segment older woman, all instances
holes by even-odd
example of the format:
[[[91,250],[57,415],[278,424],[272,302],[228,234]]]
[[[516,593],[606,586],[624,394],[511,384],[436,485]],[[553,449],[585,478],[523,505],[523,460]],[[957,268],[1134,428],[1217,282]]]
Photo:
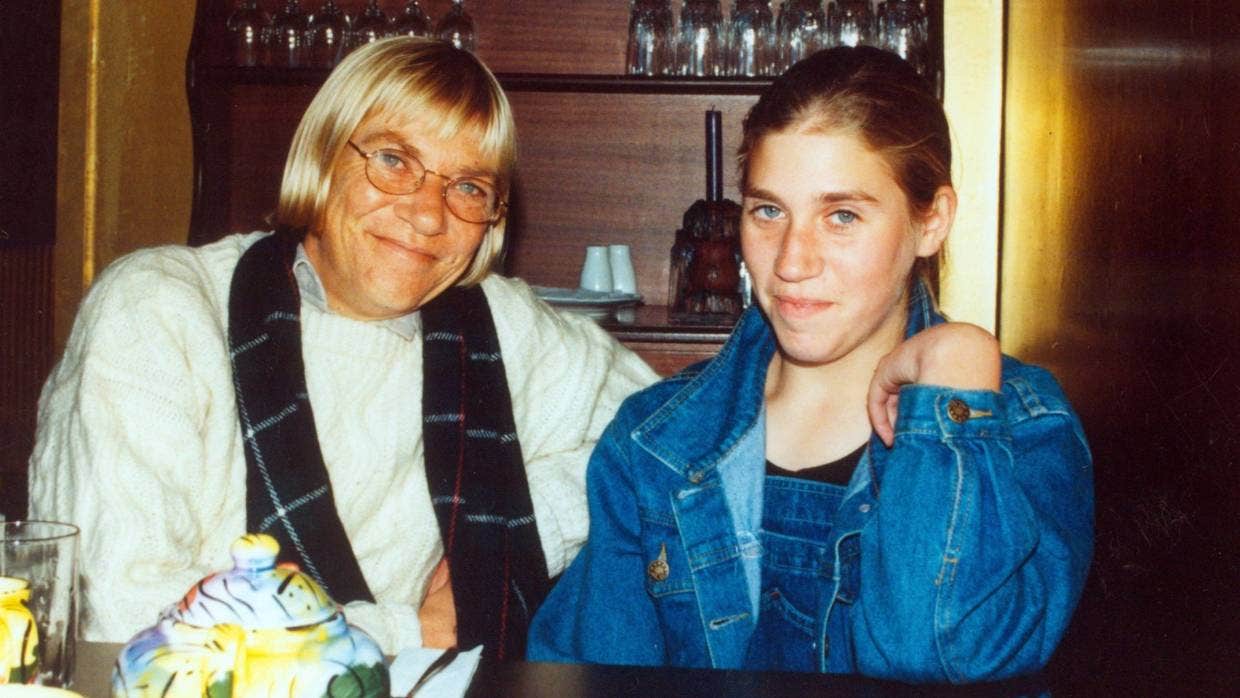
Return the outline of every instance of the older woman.
[[[123,642],[206,573],[229,566],[228,544],[247,530],[276,535],[284,558],[316,578],[389,653],[409,645],[485,644],[496,657],[521,657],[528,622],[549,584],[582,545],[587,527],[582,474],[592,445],[625,396],[655,379],[649,368],[587,320],[559,316],[535,299],[526,284],[489,273],[503,243],[506,198],[515,159],[514,124],[505,96],[489,71],[472,55],[443,44],[404,38],[374,43],[351,54],[329,77],[300,122],[286,164],[274,234],[234,235],[198,249],[174,246],[139,251],[115,263],[92,288],[41,399],[38,443],[31,461],[32,515],[81,525],[85,638]]]
[[[714,360],[633,396],[600,441],[589,470],[590,540],[545,603],[532,628],[530,654],[534,659],[852,673],[914,681],[960,682],[1002,678],[1036,671],[1050,659],[1081,593],[1092,549],[1091,459],[1078,419],[1050,373],[1001,355],[995,337],[974,326],[945,323],[918,271],[934,260],[951,228],[957,200],[950,178],[950,137],[942,107],[911,67],[893,54],[864,46],[816,53],[776,80],[747,115],[741,148],[742,250],[758,299]]]

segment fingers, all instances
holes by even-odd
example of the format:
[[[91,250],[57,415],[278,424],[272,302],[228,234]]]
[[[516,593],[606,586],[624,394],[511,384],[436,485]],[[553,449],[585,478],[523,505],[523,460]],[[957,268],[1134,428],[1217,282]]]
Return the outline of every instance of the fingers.
[[[874,430],[888,448],[893,444],[894,434],[893,426],[894,420],[894,414],[888,408],[890,395],[882,383],[877,372],[871,382],[867,398],[867,412]]]
[[[450,586],[450,572],[446,558],[443,558],[434,569],[428,584],[427,593],[431,594],[446,586]]]

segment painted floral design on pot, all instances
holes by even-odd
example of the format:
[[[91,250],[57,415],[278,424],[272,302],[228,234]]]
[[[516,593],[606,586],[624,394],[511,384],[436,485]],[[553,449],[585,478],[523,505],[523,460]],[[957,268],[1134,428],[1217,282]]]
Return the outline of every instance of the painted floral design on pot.
[[[378,645],[358,628],[348,625],[342,611],[313,579],[291,566],[275,566],[278,543],[266,534],[248,534],[238,539],[230,548],[234,569],[214,574],[197,583],[181,601],[165,610],[155,625],[140,632],[123,648],[112,676],[112,697],[223,698],[243,697],[315,698],[385,698],[390,694],[388,672]]]
[[[0,576],[0,684],[19,684],[32,682],[37,674],[39,635],[35,620],[27,605],[30,597],[29,583],[24,579]]]

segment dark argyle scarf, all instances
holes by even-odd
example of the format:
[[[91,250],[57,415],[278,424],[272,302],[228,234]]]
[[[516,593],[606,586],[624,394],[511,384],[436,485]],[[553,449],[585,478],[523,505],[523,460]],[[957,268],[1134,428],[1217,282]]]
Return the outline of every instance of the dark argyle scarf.
[[[475,287],[449,289],[421,308],[424,380],[422,402],[426,474],[453,583],[460,646],[485,645],[484,654],[501,659],[522,659],[529,621],[548,591],[549,581],[526,479],[498,340],[484,292]],[[374,601],[336,510],[307,392],[301,346],[300,297],[292,269],[297,237],[282,233],[262,239],[244,253],[232,277],[229,306],[229,338],[235,390],[247,462],[247,531],[272,534],[281,544],[280,560],[295,562],[338,602]]]

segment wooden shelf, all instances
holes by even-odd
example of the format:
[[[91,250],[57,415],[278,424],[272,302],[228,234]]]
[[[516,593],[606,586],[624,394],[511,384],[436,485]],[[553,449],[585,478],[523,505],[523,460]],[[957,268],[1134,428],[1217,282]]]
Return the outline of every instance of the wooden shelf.
[[[772,81],[768,78],[712,78],[667,76],[661,77],[571,74],[499,73],[495,75],[507,92],[552,92],[594,94],[665,94],[688,95],[759,95]],[[330,71],[323,68],[296,68],[209,66],[189,73],[192,87],[195,76],[206,84],[218,86],[247,85],[291,86],[318,86],[325,80]]]
[[[600,325],[623,342],[643,343],[648,342],[672,342],[682,344],[707,344],[717,346],[726,340],[733,328],[733,324],[705,321],[701,323],[676,323],[669,320],[668,306],[652,305],[640,305],[633,308],[622,309],[600,321]]]

